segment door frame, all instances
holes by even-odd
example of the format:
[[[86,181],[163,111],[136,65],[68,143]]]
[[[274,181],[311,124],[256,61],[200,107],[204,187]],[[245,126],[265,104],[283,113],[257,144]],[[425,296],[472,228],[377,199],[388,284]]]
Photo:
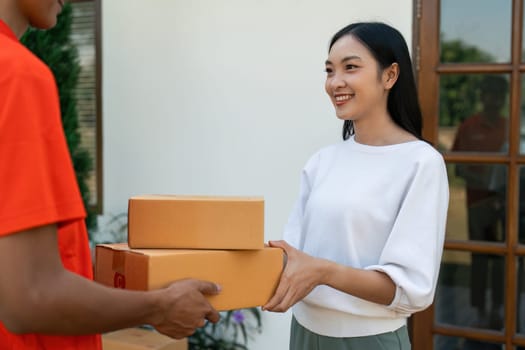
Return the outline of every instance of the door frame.
[[[444,74],[465,73],[504,73],[510,75],[509,115],[509,153],[503,154],[444,153],[445,162],[463,162],[500,163],[508,166],[507,179],[508,184],[506,222],[506,241],[502,243],[486,243],[446,240],[444,249],[487,254],[497,254],[505,257],[505,329],[501,332],[437,324],[434,320],[434,305],[412,316],[410,322],[411,338],[414,350],[433,350],[433,335],[439,335],[470,338],[483,341],[504,343],[506,349],[511,349],[515,346],[525,346],[525,335],[516,335],[517,323],[517,268],[516,257],[525,255],[525,247],[518,243],[519,167],[525,164],[525,155],[519,155],[520,125],[521,77],[525,72],[525,64],[521,63],[523,11],[523,0],[512,0],[511,62],[483,64],[439,63],[439,48],[440,0],[413,0],[413,54],[416,79],[423,117],[423,137],[437,147],[438,142],[439,120],[439,77]]]

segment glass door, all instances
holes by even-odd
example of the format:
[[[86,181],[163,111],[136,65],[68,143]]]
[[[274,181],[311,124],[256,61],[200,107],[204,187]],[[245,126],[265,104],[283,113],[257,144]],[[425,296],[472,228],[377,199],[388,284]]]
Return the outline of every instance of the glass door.
[[[416,35],[414,49],[419,91],[424,117],[424,135],[444,156],[447,164],[450,187],[450,200],[445,247],[434,305],[427,310],[412,317],[411,326],[414,349],[457,350],[505,350],[525,349],[525,288],[524,284],[525,226],[525,122],[525,97],[521,88],[525,82],[525,65],[523,61],[523,0],[418,0],[415,7]]]

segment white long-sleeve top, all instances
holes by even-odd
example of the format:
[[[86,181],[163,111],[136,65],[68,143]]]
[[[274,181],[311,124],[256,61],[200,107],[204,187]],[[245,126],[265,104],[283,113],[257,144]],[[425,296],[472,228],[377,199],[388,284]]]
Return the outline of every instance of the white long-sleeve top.
[[[447,174],[443,158],[432,146],[423,141],[417,141],[385,146],[371,146],[357,143],[352,137],[345,141],[322,149],[312,156],[303,169],[299,196],[285,229],[284,239],[294,247],[312,256],[326,259],[351,267],[385,272],[396,284],[396,292],[392,305],[381,305],[358,298],[325,285],[318,286],[308,295],[293,307],[294,316],[301,325],[318,334],[335,337],[363,336],[393,331],[405,324],[408,316],[429,306],[433,301],[443,248],[449,195]]]

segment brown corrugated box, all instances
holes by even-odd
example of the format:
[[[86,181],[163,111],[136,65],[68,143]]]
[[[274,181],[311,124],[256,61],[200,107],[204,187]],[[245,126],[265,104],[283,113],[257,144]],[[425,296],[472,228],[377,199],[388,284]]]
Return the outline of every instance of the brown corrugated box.
[[[187,338],[176,340],[155,331],[138,328],[130,328],[108,333],[102,335],[103,350],[188,350],[188,342]]]
[[[178,248],[201,249],[262,249],[264,245],[264,199],[257,197],[219,197],[164,195],[144,195],[131,197],[129,201],[128,216],[128,245],[133,248]]]
[[[264,305],[273,294],[279,280],[283,267],[283,253],[281,249],[268,247],[258,250],[194,250],[172,249],[130,249],[125,243],[96,245],[96,264],[95,279],[102,284],[133,290],[148,290],[161,288],[173,281],[185,278],[194,278],[211,281],[221,285],[222,289],[220,294],[208,297],[212,305],[219,311],[239,309]]]

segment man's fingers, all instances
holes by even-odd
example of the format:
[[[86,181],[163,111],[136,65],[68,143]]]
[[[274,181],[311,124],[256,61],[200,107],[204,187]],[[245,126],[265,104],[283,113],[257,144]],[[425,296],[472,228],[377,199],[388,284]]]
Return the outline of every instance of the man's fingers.
[[[220,314],[215,310],[211,310],[213,311],[208,312],[205,317],[207,320],[213,323],[217,323],[218,322],[220,318]]]
[[[198,281],[198,283],[199,283],[197,287],[200,292],[207,295],[211,295],[220,293],[221,289],[220,285],[211,282],[203,281]]]
[[[167,328],[168,329],[162,328],[156,328],[156,330],[160,333],[172,338],[177,339],[182,339],[186,337],[188,337],[195,333],[195,328],[189,328],[185,327],[187,328],[179,328],[175,329]]]

